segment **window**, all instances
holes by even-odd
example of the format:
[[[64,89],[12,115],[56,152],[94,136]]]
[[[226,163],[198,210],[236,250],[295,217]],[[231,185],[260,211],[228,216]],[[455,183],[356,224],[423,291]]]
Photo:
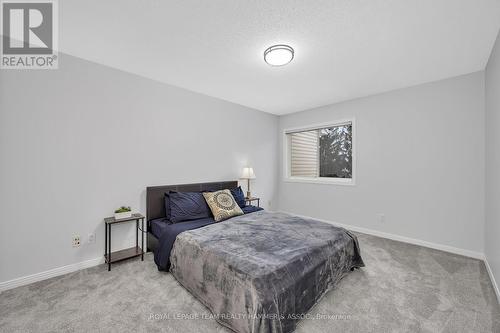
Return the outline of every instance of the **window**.
[[[330,124],[315,126],[303,129],[286,130],[285,133],[287,146],[286,151],[287,160],[285,173],[287,180],[294,181],[316,182],[323,183],[331,183],[354,184],[354,159],[353,120]]]

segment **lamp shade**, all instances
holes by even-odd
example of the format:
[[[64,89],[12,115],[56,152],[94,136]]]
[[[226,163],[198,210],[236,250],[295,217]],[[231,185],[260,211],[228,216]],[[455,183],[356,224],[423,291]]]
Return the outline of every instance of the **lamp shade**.
[[[256,177],[254,173],[253,168],[249,167],[244,167],[241,175],[241,179],[255,179]]]

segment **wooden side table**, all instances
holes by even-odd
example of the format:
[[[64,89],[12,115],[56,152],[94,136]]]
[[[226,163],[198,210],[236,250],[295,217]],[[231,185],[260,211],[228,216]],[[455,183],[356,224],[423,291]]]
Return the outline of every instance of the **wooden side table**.
[[[258,197],[245,197],[245,202],[249,204],[250,204],[254,201],[257,201],[257,207],[260,207],[260,198]]]
[[[104,255],[105,261],[108,265],[108,271],[112,270],[111,269],[111,264],[119,261],[135,257],[140,256],[142,261],[144,260],[144,238],[142,232],[144,229],[144,221],[145,217],[141,214],[135,213],[130,218],[118,219],[118,220],[113,217],[108,217],[104,219],[105,225],[105,253]],[[134,220],[136,223],[136,246],[119,251],[111,252],[111,235],[112,225],[127,222],[133,222]],[[138,240],[139,230],[141,231],[141,247],[139,247]],[[139,221],[141,221],[141,228],[139,229],[139,225]]]

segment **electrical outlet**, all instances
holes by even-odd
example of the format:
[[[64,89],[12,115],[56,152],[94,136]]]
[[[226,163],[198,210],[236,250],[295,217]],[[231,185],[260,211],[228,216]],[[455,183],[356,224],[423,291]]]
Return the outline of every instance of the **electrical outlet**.
[[[97,242],[96,241],[96,235],[95,233],[92,233],[88,234],[88,242],[89,244]]]
[[[74,235],[72,241],[73,247],[79,247],[80,245],[80,236],[78,235]]]
[[[377,215],[378,219],[378,222],[382,224],[385,223],[385,214],[381,213]]]

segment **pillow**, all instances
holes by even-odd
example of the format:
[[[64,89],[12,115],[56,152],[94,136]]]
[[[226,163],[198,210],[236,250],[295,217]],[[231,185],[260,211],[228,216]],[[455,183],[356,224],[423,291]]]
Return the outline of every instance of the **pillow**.
[[[242,208],[246,206],[245,196],[241,188],[241,186],[237,186],[239,187],[230,190],[233,197],[240,208]]]
[[[215,221],[219,222],[235,216],[242,215],[244,214],[240,207],[237,204],[234,198],[231,193],[231,191],[226,189],[214,192],[204,192],[203,195],[214,216]]]
[[[170,220],[171,216],[170,198],[170,196],[169,198],[170,192],[166,192],[165,195],[164,199],[165,211],[166,215],[165,215],[167,220]]]
[[[203,195],[199,192],[169,192],[170,204],[170,220],[173,223],[210,217],[211,213],[206,201],[205,200]]]

